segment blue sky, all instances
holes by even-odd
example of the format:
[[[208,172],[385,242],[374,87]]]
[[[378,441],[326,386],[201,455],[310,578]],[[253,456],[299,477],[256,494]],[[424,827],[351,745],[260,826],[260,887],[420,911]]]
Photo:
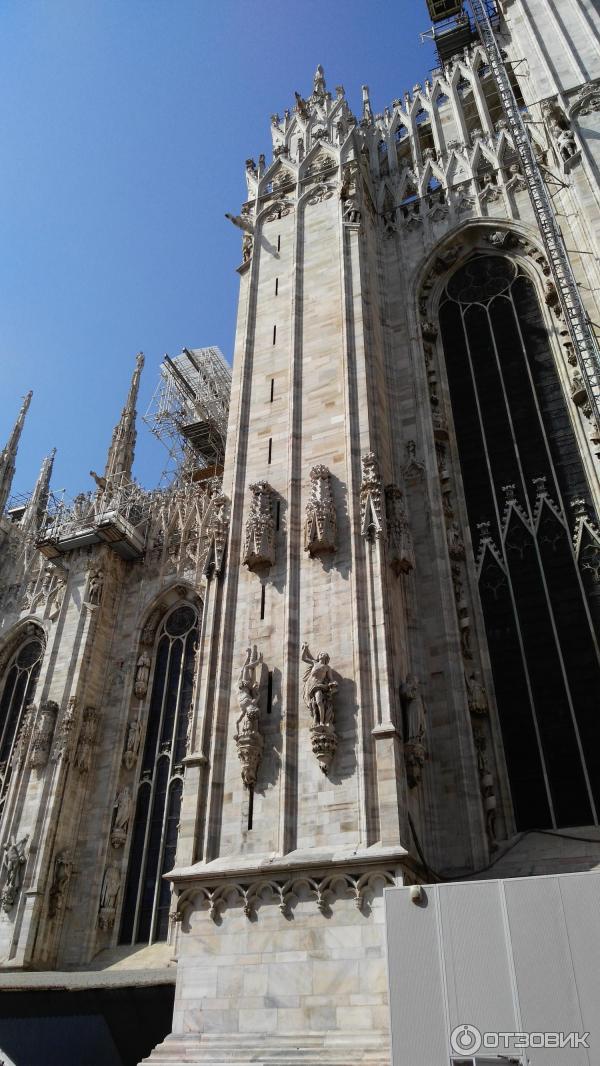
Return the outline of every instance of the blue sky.
[[[195,0],[4,0],[0,10],[0,140],[3,158],[0,180],[0,441],[5,441],[24,393],[32,387],[34,395],[19,453],[14,489],[23,493],[32,487],[42,457],[57,446],[53,487],[71,494],[91,487],[89,468],[101,469],[138,349],[147,355],[139,409],[145,411],[156,385],[162,353],[217,343],[231,362],[237,304],[240,234],[222,216],[237,211],[245,194],[244,159],[264,151],[270,159],[269,115],[293,105],[295,88],[307,96],[317,62],[323,64],[329,89],[343,83],[352,108],[360,110],[360,84],[368,82],[375,111],[423,79],[436,62],[430,45],[421,45],[418,34],[428,26],[425,0],[259,3]],[[135,474],[147,488],[158,482],[167,456],[140,420]]]

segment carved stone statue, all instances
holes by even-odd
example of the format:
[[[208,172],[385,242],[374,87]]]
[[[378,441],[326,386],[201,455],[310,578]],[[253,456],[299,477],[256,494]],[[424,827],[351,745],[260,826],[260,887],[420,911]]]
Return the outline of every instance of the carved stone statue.
[[[48,914],[51,919],[64,908],[69,881],[72,875],[73,865],[68,852],[64,851],[59,853],[55,858],[54,863],[54,870],[52,883],[50,888],[48,904]]]
[[[246,524],[243,562],[251,571],[259,566],[272,566],[275,561],[275,524],[272,514],[272,498],[273,492],[269,483],[263,480],[249,486],[252,496],[252,500]]]
[[[141,720],[137,717],[130,721],[128,725],[126,744],[123,756],[123,763],[127,769],[132,769],[136,762],[139,750],[141,735]]]
[[[331,490],[330,471],[326,466],[318,465],[312,468],[310,472],[311,485],[310,494],[306,504],[304,528],[304,550],[312,556],[335,551],[337,530],[336,513]]]
[[[220,484],[211,499],[206,525],[203,531],[205,558],[203,573],[207,576],[212,573],[218,575],[222,574],[225,557],[225,552],[229,531],[229,501],[226,495],[220,492]]]
[[[98,919],[98,923],[101,929],[106,930],[111,929],[114,924],[116,908],[116,904],[121,884],[121,874],[119,869],[114,866],[108,866],[105,871],[102,886]]]
[[[465,552],[464,542],[463,542],[459,525],[456,521],[451,521],[447,528],[447,539],[449,555],[453,559],[463,559]]]
[[[241,712],[236,722],[236,732],[234,737],[241,766],[241,776],[245,788],[252,788],[256,782],[258,768],[264,743],[259,727],[259,684],[256,680],[256,670],[263,662],[262,653],[258,653],[256,646],[247,649],[246,659],[241,669],[238,684],[238,700]]]
[[[137,661],[134,691],[136,696],[141,699],[146,695],[150,673],[151,663],[150,657],[146,652],[142,651]]]
[[[343,222],[348,225],[360,225],[361,219],[361,212],[356,200],[352,198],[349,198],[345,200],[343,208]]]
[[[53,761],[57,761],[61,758],[69,759],[70,757],[74,731],[77,715],[77,697],[71,697],[55,732],[53,748],[51,757]]]
[[[411,789],[415,787],[420,783],[427,754],[425,744],[426,724],[424,704],[420,692],[419,682],[416,676],[410,672],[400,686],[400,696],[402,705],[403,737],[404,757],[408,784]]]
[[[41,768],[47,764],[49,757],[59,709],[58,704],[51,700],[46,700],[41,704],[40,711],[31,746],[28,763],[31,768]]]
[[[415,560],[412,539],[405,507],[403,493],[398,486],[392,484],[387,486],[385,490],[388,540],[388,556],[390,565],[396,574],[407,573],[414,568]]]
[[[311,654],[307,642],[302,644],[302,659],[309,667],[304,676],[303,699],[312,717],[311,738],[313,751],[317,758],[322,771],[327,773],[333,759],[337,745],[337,736],[335,731],[333,698],[338,688],[330,666],[329,653],[321,652],[314,658]]]
[[[99,569],[91,571],[88,584],[87,597],[87,602],[96,606],[100,605],[102,597],[104,582],[104,573]]]
[[[474,740],[477,753],[477,760],[480,779],[480,785],[486,825],[486,830],[491,851],[495,851],[497,847],[496,826],[496,812],[497,804],[494,785],[494,778],[488,767],[487,756],[487,743],[485,735],[481,729],[476,729],[474,733]]]
[[[480,676],[478,670],[472,670],[469,676],[465,675],[466,679],[468,694],[468,703],[471,713],[479,716],[488,714],[489,709],[488,700],[485,688],[481,682]]]
[[[22,868],[26,862],[25,848],[29,835],[25,835],[21,840],[17,841],[13,839],[3,844],[3,851],[2,864],[6,874],[1,900],[2,906],[5,911],[9,911],[16,900],[22,881]]]
[[[124,845],[127,837],[127,832],[132,811],[132,795],[129,786],[124,786],[118,793],[114,805],[114,811],[113,824],[111,834],[111,844],[114,848],[118,848]]]
[[[92,756],[95,742],[98,720],[98,714],[94,707],[89,706],[84,709],[82,724],[74,761],[75,768],[81,773],[87,773],[91,767]]]

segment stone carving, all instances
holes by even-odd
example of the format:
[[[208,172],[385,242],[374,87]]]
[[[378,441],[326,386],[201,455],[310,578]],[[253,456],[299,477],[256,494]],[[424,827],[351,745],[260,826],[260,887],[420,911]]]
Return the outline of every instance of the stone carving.
[[[494,778],[488,767],[487,756],[487,744],[485,736],[482,730],[476,729],[474,733],[474,741],[477,754],[477,760],[482,798],[485,817],[486,829],[490,850],[493,851],[497,849],[496,824],[496,810],[497,804],[494,787]]]
[[[114,805],[114,814],[111,835],[111,844],[115,849],[123,846],[126,840],[129,823],[132,811],[132,795],[129,786],[124,786],[118,793]]]
[[[229,530],[229,502],[227,497],[219,491],[211,499],[211,512],[204,532],[206,552],[203,572],[206,577],[212,573],[219,575],[223,572],[225,553]]]
[[[69,883],[73,872],[73,865],[68,851],[64,851],[57,854],[54,861],[54,866],[53,877],[49,893],[48,906],[48,914],[50,918],[54,918],[64,907]]]
[[[338,687],[329,664],[330,658],[327,652],[320,652],[316,657],[312,657],[307,643],[302,644],[302,659],[309,667],[304,676],[303,699],[310,712],[313,723],[310,730],[312,749],[323,773],[327,773],[334,757],[337,745],[337,736],[335,731],[333,699]]]
[[[390,565],[395,574],[407,573],[414,568],[415,562],[413,544],[407,517],[402,490],[394,484],[389,484],[385,490],[388,542],[388,557]]]
[[[333,189],[321,182],[312,189],[306,199],[306,202],[311,205],[315,205],[331,198],[333,194]]]
[[[15,902],[22,882],[22,869],[26,862],[25,848],[29,835],[25,835],[21,840],[17,841],[13,839],[3,844],[3,854],[2,861],[3,869],[7,872],[0,901],[4,910],[9,911]]]
[[[582,410],[588,417],[591,413],[591,409],[588,398],[587,391],[580,371],[576,370],[573,375],[571,386],[571,396],[572,402]]]
[[[87,706],[84,711],[81,729],[74,761],[74,765],[80,773],[86,773],[90,770],[98,722],[98,715],[95,707]]]
[[[77,697],[70,697],[67,707],[60,721],[55,734],[53,750],[52,751],[52,761],[56,762],[63,758],[67,762],[70,757],[77,714]]]
[[[351,197],[345,200],[343,208],[343,220],[344,224],[352,226],[359,226],[361,222],[361,213],[356,200]]]
[[[98,919],[98,925],[103,930],[109,930],[113,927],[116,913],[116,904],[120,889],[121,883],[121,875],[120,871],[117,867],[110,865],[105,870],[102,886]]]
[[[479,194],[479,198],[482,203],[495,202],[502,196],[501,190],[497,184],[493,175],[488,173],[483,176],[483,188]]]
[[[127,736],[125,748],[123,755],[123,763],[127,769],[132,769],[137,761],[141,737],[141,722],[139,717],[130,721],[128,725]]]
[[[368,912],[371,897],[385,886],[394,886],[397,882],[393,871],[379,867],[369,869],[361,873],[336,871],[323,877],[302,873],[289,879],[275,878],[258,878],[249,884],[226,880],[210,885],[195,886],[193,890],[184,890],[179,894],[171,917],[177,922],[182,921],[187,910],[200,900],[200,905],[207,904],[207,917],[216,922],[227,908],[241,904],[244,913],[249,920],[256,916],[260,908],[275,902],[283,915],[290,917],[298,901],[309,891],[321,914],[328,914],[337,899],[352,898],[358,911]]]
[[[102,598],[104,582],[104,576],[103,571],[99,569],[95,569],[90,572],[87,593],[86,602],[92,605],[99,606],[101,602]]]
[[[156,610],[151,613],[142,631],[141,639],[141,643],[149,646],[153,644],[155,635],[160,619],[160,612]]]
[[[141,699],[146,695],[150,673],[151,661],[147,652],[142,651],[137,661],[136,668],[136,672],[134,690],[136,697]]]
[[[18,771],[24,761],[32,734],[35,717],[37,709],[34,703],[30,702],[25,709],[22,721],[13,750],[11,760],[11,765],[13,769]]]
[[[275,561],[275,525],[272,513],[272,499],[273,491],[269,483],[263,480],[249,486],[252,497],[250,509],[246,524],[243,562],[251,571],[260,566],[272,566]]]
[[[449,554],[452,559],[464,559],[465,553],[465,549],[461,534],[460,527],[456,521],[451,521],[446,530],[448,548]]]
[[[578,152],[575,136],[572,129],[561,126],[556,118],[551,118],[549,123],[550,127],[550,132],[555,142],[560,157],[563,163],[568,163]]]
[[[335,508],[332,495],[329,469],[323,465],[315,465],[310,472],[311,488],[305,511],[304,532],[304,550],[312,556],[335,551],[336,547],[337,524]]]
[[[249,234],[245,233],[243,237],[242,242],[242,262],[245,264],[249,262],[252,256],[253,248],[253,237]]]
[[[240,673],[238,684],[238,699],[241,711],[236,723],[236,732],[234,737],[241,766],[241,776],[245,788],[251,788],[255,785],[264,743],[259,727],[259,684],[256,680],[256,670],[262,663],[262,653],[258,654],[256,646],[247,649],[246,659]]]
[[[428,342],[433,342],[437,339],[438,333],[438,328],[436,324],[428,320],[426,320],[421,323],[421,328],[423,339]]]
[[[368,539],[376,538],[385,540],[386,534],[383,513],[383,485],[376,456],[372,451],[361,458],[363,477],[360,492],[361,535]]]
[[[424,741],[425,735],[425,711],[417,677],[413,674],[408,674],[405,680],[400,686],[400,696],[403,710],[404,756],[408,786],[412,789],[420,783],[427,754]]]
[[[469,676],[465,674],[468,694],[468,701],[469,709],[472,714],[479,716],[487,715],[489,710],[487,694],[485,689],[481,681],[478,670],[472,670]]]
[[[571,109],[572,116],[576,113],[581,116],[586,116],[596,111],[600,111],[600,86],[597,84],[587,84],[581,90],[578,98]]]
[[[30,750],[28,764],[30,768],[42,768],[47,764],[49,757],[59,709],[58,704],[51,700],[47,700],[42,703]]]

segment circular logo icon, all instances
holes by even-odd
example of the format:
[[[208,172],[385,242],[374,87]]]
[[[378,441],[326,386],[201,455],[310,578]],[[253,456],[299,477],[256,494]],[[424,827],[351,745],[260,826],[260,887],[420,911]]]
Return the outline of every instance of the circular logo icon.
[[[471,1025],[465,1024],[456,1027],[451,1034],[451,1045],[453,1050],[460,1054],[468,1053],[473,1054],[477,1052],[481,1047],[482,1039],[481,1034],[477,1028]]]

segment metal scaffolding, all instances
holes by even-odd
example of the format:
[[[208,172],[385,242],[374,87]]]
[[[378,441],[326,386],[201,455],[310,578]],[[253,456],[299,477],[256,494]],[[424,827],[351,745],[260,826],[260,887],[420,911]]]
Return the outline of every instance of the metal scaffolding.
[[[183,348],[181,354],[172,359],[166,354],[160,369],[160,380],[148,409],[143,419],[153,433],[167,448],[175,470],[184,466],[215,468],[222,466],[224,459],[231,384],[231,370],[219,348],[209,347],[201,349]]]

